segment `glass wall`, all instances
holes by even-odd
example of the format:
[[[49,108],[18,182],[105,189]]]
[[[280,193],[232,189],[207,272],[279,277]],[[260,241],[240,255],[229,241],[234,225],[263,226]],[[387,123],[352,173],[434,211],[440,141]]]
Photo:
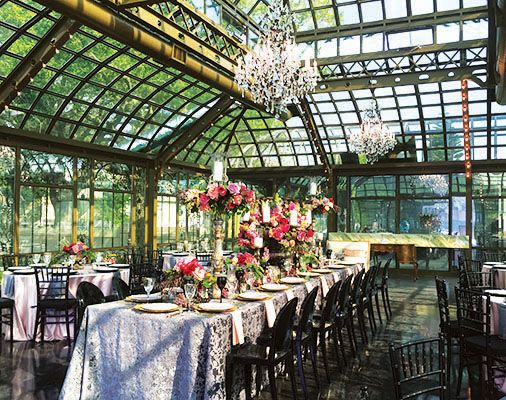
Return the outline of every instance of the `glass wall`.
[[[0,253],[10,253],[23,254],[61,251],[62,245],[76,240],[80,240],[96,249],[126,247],[130,242],[140,245],[144,243],[146,173],[144,168],[120,163],[99,161],[88,158],[37,151],[28,149],[0,146],[0,206],[2,210],[0,214]],[[19,228],[14,225],[15,215],[19,215]],[[134,222],[137,234],[134,239]]]

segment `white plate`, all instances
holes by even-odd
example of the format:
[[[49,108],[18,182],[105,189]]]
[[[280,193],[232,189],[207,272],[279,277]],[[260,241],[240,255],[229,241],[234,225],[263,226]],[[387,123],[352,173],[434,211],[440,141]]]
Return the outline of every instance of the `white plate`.
[[[132,295],[127,297],[125,300],[136,302],[144,302],[148,301],[148,297],[147,294],[138,294],[136,295]],[[159,292],[157,293],[151,294],[149,297],[149,301],[156,301],[161,299],[161,293]]]
[[[506,295],[506,289],[487,289],[489,290],[485,290],[485,292],[494,295],[492,294],[501,295]]]
[[[8,267],[8,271],[12,272],[16,271],[25,270],[29,268],[28,266],[18,266],[14,267]]]
[[[265,284],[260,287],[262,290],[269,291],[280,291],[285,290],[289,288],[287,285],[271,283],[267,283],[269,284]]]
[[[298,272],[298,275],[304,277],[317,277],[321,275],[320,273],[309,271],[305,271],[307,272]]]
[[[311,272],[313,272],[321,274],[332,273],[332,270],[325,268],[319,269],[313,268]]]
[[[43,263],[33,263],[28,266],[33,267],[44,267],[47,265]]]
[[[330,269],[343,269],[348,267],[345,265],[333,264],[331,264],[326,266]]]
[[[93,268],[93,270],[96,272],[114,272],[118,271],[118,268],[115,268],[103,266],[98,266]]]
[[[264,293],[253,291],[248,291],[238,295],[239,299],[256,301],[254,300],[263,300],[269,298],[269,295],[268,295]]]
[[[24,268],[19,270],[13,271],[14,274],[34,274],[35,272],[35,270],[31,268]]]
[[[280,282],[286,284],[298,284],[305,283],[306,280],[304,278],[298,277],[285,277],[281,279],[280,278]]]
[[[179,306],[175,304],[171,303],[147,303],[149,304],[145,304],[138,306],[138,310],[139,309],[146,312],[161,313],[166,313],[173,312],[179,310]]]
[[[503,264],[503,262],[484,262],[483,265],[488,265],[492,266],[494,265]]]
[[[349,266],[355,265],[361,263],[360,261],[346,260],[338,260],[339,264]]]
[[[230,309],[234,308],[234,304],[225,302],[223,303],[215,302],[211,302],[209,303],[201,303],[196,305],[199,309],[203,311],[214,312],[221,312],[230,310]]]
[[[93,264],[96,266],[108,266],[112,264],[110,261],[102,261],[100,262],[94,262]]]
[[[111,264],[110,267],[113,268],[128,268],[131,266],[128,264]]]

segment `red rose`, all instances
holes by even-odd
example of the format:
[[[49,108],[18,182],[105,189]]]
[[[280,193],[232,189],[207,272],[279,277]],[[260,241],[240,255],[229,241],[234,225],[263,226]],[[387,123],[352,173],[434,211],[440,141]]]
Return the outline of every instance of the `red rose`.
[[[243,198],[242,195],[238,194],[233,196],[233,204],[234,204],[238,206],[242,203]]]

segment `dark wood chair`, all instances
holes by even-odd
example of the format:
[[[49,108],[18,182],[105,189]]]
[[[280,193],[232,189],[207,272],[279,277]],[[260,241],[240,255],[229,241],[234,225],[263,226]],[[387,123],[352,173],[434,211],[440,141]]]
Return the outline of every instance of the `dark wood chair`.
[[[475,290],[482,291],[492,289],[494,286],[494,270],[492,269],[488,271],[482,271],[478,272],[465,269],[463,273],[459,275],[459,285],[461,289]]]
[[[130,289],[129,285],[118,276],[114,276],[113,278],[112,285],[113,294],[114,298],[106,299],[109,301],[113,301],[122,300],[129,296],[130,294]]]
[[[71,323],[76,324],[77,320],[77,300],[70,297],[69,290],[69,279],[70,269],[67,267],[49,268],[43,267],[35,267],[35,272],[37,291],[37,307],[33,341],[36,340],[39,324],[41,327],[41,342],[44,342],[46,324],[61,324],[60,319],[64,317],[68,340],[71,341],[70,326]]]
[[[459,320],[450,318],[449,305],[448,282],[436,276],[435,278],[437,295],[440,324],[440,333],[445,340],[447,347],[447,372],[450,378],[451,373],[452,357],[452,348],[454,339],[458,341],[460,337],[458,321]]]
[[[10,332],[10,340],[13,341],[13,337],[14,315],[14,309],[15,303],[13,299],[8,298],[4,297],[0,297],[0,338],[2,335],[2,329],[4,324],[9,326]],[[5,310],[8,313],[4,313]]]
[[[444,339],[440,338],[416,341],[397,346],[390,344],[389,349],[394,385],[395,399],[400,400],[428,398],[430,394],[439,397],[429,397],[444,400],[448,399],[446,368],[446,363],[444,349]]]
[[[498,252],[491,252],[485,251],[484,254],[484,261],[487,262],[502,262],[506,261],[506,258],[504,253]]]
[[[478,365],[479,367],[481,382],[483,393],[487,393],[486,398],[494,398],[495,388],[495,373],[498,369],[504,377],[504,363],[503,358],[506,357],[506,340],[501,339],[498,335],[492,335],[491,330],[491,305],[490,294],[477,291],[456,288],[457,314],[460,337],[460,358],[459,373],[457,387],[457,393],[460,393],[463,372],[464,368],[468,368],[473,365]],[[487,373],[486,384],[483,378],[483,364],[485,364]],[[503,366],[497,369],[497,365]]]
[[[371,278],[371,281],[369,291],[370,291],[369,295],[371,303],[375,302],[376,310],[378,315],[379,323],[382,324],[383,322],[381,313],[380,309],[379,298],[379,285],[378,278],[381,272],[381,261],[372,265],[373,271]],[[373,306],[374,308],[374,303]]]
[[[77,300],[78,312],[78,328],[80,327],[83,319],[86,308],[90,305],[105,303],[106,299],[104,295],[100,289],[95,285],[86,281],[84,281],[79,284],[76,295]]]
[[[144,289],[142,283],[142,278],[149,277],[157,278],[156,270],[152,264],[145,262],[141,262],[143,263],[131,264],[130,271],[130,281],[129,283],[130,293],[135,294],[144,293]]]
[[[227,399],[231,399],[232,395],[231,391],[232,387],[233,372],[236,366],[240,365],[244,367],[246,399],[251,399],[252,366],[262,367],[267,366],[271,396],[273,400],[278,400],[275,375],[275,366],[285,362],[291,381],[293,399],[297,399],[296,394],[297,390],[295,381],[294,364],[292,344],[293,338],[293,331],[298,298],[294,298],[285,304],[278,313],[272,329],[272,334],[268,346],[249,343],[241,346],[227,356],[226,387],[226,395]]]
[[[2,255],[1,259],[2,261],[2,267],[4,271],[11,267],[13,267],[16,265],[15,262],[15,256],[11,255]]]

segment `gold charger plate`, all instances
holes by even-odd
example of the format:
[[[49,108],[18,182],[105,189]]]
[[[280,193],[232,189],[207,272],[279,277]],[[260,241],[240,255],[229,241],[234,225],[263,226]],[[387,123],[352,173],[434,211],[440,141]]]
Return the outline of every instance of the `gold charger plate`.
[[[167,309],[162,310],[164,309],[156,310],[158,309],[149,308],[149,304],[159,304],[157,303],[149,303],[145,304],[136,304],[133,308],[134,310],[146,313],[158,313],[169,314],[177,312],[181,311],[179,306],[175,306],[175,308]],[[148,308],[145,307],[148,306]]]
[[[240,295],[242,294],[238,294],[236,297],[237,300],[245,301],[250,302],[260,301],[264,301],[272,298],[273,297],[264,293],[261,294],[264,294],[264,297],[260,298],[245,298]]]
[[[300,272],[296,275],[303,277],[316,277],[321,276],[321,274],[316,272]]]
[[[287,290],[291,287],[286,284],[278,284],[278,287],[275,288],[271,287],[264,287],[267,285],[262,285],[257,289],[264,292],[279,292]]]
[[[329,268],[322,268],[320,269],[313,269],[311,272],[322,274],[332,273],[333,271]]]
[[[201,308],[198,304],[194,304],[192,307],[197,311],[205,313],[211,313],[216,314],[230,312],[237,310],[237,306],[232,306],[231,308],[227,309],[218,310],[217,308],[216,310],[210,309],[205,309]]]

